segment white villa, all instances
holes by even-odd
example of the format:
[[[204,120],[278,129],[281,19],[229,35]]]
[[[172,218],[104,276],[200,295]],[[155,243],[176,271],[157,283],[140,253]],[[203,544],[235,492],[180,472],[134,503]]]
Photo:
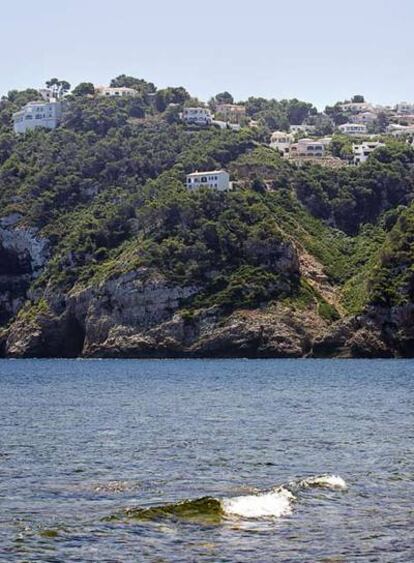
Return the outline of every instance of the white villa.
[[[364,124],[345,123],[347,124],[340,125],[338,128],[343,134],[352,136],[365,135],[367,134],[367,128],[365,124]]]
[[[188,189],[192,190],[204,187],[211,188],[220,191],[227,191],[233,188],[232,186],[228,172],[221,170],[214,171],[198,172],[187,175],[186,180],[186,185]]]
[[[96,94],[100,96],[107,97],[130,97],[137,96],[138,93],[136,89],[125,87],[116,87],[97,86],[95,89]]]
[[[401,102],[395,106],[395,111],[399,114],[414,114],[414,103],[402,102]]]
[[[366,111],[368,112],[362,112],[355,115],[351,117],[352,124],[353,123],[371,124],[376,121],[377,117],[377,113],[370,111]]]
[[[397,137],[400,136],[414,134],[414,125],[402,125],[393,123],[388,126],[386,130],[387,133]]]
[[[292,134],[299,133],[311,134],[315,132],[316,131],[316,127],[312,125],[302,124],[300,125],[290,125],[290,131]]]
[[[52,89],[48,88],[42,88],[38,90],[38,92],[43,99],[44,100],[49,102],[54,101],[55,101],[55,94]]]
[[[51,129],[55,129],[60,122],[62,117],[62,102],[51,101],[53,102],[30,102],[19,111],[13,114],[14,131],[19,134],[40,127]]]
[[[270,147],[280,151],[282,154],[286,154],[289,150],[290,146],[294,141],[294,135],[290,133],[287,133],[283,131],[276,131],[272,133]]]
[[[210,125],[213,119],[213,117],[209,109],[204,107],[190,107],[188,108],[184,108],[183,112],[181,115],[182,120],[188,124]]]
[[[325,144],[317,140],[314,140],[305,138],[299,140],[296,144],[292,145],[291,148],[292,153],[298,156],[315,157],[320,157],[324,156],[325,152]]]
[[[358,165],[362,163],[366,162],[370,154],[376,150],[377,148],[385,146],[384,143],[372,141],[373,142],[364,142],[360,144],[353,144],[352,149],[354,157],[353,160],[354,164]]]
[[[353,113],[357,113],[368,112],[373,111],[373,105],[367,102],[346,102],[348,103],[344,103],[340,104],[340,108],[344,111],[348,111]]]

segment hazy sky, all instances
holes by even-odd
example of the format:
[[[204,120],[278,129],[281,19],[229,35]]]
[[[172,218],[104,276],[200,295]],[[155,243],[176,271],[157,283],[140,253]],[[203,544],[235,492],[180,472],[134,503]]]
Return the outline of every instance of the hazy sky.
[[[377,103],[391,103],[403,100],[414,101],[414,0],[256,0],[252,2],[229,0],[211,0],[204,2],[145,0],[30,0],[12,1],[0,0],[0,95],[13,88],[39,87],[51,76],[63,78],[75,85],[84,80],[106,85],[113,76],[124,73],[147,79],[159,87],[183,85],[193,94],[205,100],[219,91],[228,90],[239,100],[251,95],[280,98],[298,97],[322,106],[359,92]]]

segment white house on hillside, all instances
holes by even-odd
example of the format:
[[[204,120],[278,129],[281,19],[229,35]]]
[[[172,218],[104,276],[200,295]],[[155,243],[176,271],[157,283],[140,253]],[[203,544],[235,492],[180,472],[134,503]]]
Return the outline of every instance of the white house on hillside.
[[[290,132],[293,134],[299,133],[300,135],[301,133],[308,134],[312,134],[316,131],[316,127],[313,125],[302,124],[298,125],[290,125]]]
[[[356,114],[353,116],[351,118],[352,123],[372,124],[376,121],[378,116],[375,112],[369,111],[367,112],[363,112]]]
[[[60,122],[62,117],[62,102],[54,102],[30,102],[19,111],[13,114],[14,131],[19,134],[40,127],[51,129],[55,129]]]
[[[414,114],[414,103],[402,102],[401,102],[395,106],[395,111],[399,114]]]
[[[272,133],[270,147],[275,149],[282,153],[282,154],[286,154],[289,150],[290,145],[294,142],[294,135],[290,133],[283,131],[276,131]]]
[[[394,123],[392,123],[387,127],[386,131],[387,133],[397,137],[401,136],[414,134],[414,125],[402,125]]]
[[[376,150],[377,148],[385,146],[384,143],[378,142],[372,141],[374,142],[366,142],[359,144],[353,144],[352,149],[354,157],[353,160],[354,164],[358,165],[367,161],[370,154]]]
[[[348,112],[357,113],[373,111],[373,105],[367,102],[345,102],[347,103],[340,104],[340,108],[344,111]]]
[[[42,88],[38,90],[38,92],[43,99],[44,100],[49,102],[54,101],[55,101],[55,94],[52,89],[48,88]]]
[[[324,156],[325,152],[325,144],[319,141],[305,138],[306,139],[301,139],[295,144],[291,146],[291,151],[292,155],[312,157],[320,157]]]
[[[205,187],[211,188],[220,191],[227,191],[232,189],[229,175],[226,171],[222,170],[215,171],[197,172],[187,175],[186,182],[187,188],[192,190],[200,188]]]
[[[107,97],[130,97],[137,96],[138,93],[136,89],[125,87],[116,87],[97,86],[95,89],[96,94],[100,96]]]
[[[213,119],[213,116],[208,108],[200,107],[191,107],[187,108],[184,108],[182,115],[182,120],[188,124],[210,125]]]
[[[346,123],[346,124],[341,125],[338,127],[341,132],[342,133],[346,135],[366,135],[367,133],[367,128],[365,124]]]

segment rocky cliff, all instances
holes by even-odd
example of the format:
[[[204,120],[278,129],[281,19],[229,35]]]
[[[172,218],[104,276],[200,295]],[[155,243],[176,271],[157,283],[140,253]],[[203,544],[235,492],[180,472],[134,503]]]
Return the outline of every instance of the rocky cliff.
[[[245,111],[259,126],[236,131],[206,127],[187,127],[178,117],[191,95],[181,88],[156,92],[154,85],[125,76],[137,91],[136,97],[106,99],[80,89],[68,97],[62,124],[51,132],[40,128],[20,136],[12,134],[11,115],[38,95],[35,91],[12,92],[0,101],[0,356],[13,357],[228,357],[237,356],[260,357],[381,357],[414,356],[413,335],[414,277],[414,150],[406,143],[390,138],[362,166],[325,167],[311,161],[299,167],[268,146],[270,135],[268,125],[283,114],[288,120],[290,103],[249,99]],[[185,176],[195,170],[229,170],[235,189],[227,193],[204,188],[188,191]],[[345,153],[350,140],[335,134],[330,150],[338,156]]]

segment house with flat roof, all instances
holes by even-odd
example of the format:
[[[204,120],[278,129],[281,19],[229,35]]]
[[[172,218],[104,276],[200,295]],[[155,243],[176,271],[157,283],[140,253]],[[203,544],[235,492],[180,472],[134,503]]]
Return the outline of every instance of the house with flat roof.
[[[343,134],[352,136],[365,135],[367,134],[367,128],[365,124],[346,123],[344,124],[339,126],[338,128]]]
[[[325,154],[325,144],[317,140],[309,139],[305,138],[299,140],[296,144],[292,145],[291,148],[292,156],[309,157],[323,157]]]
[[[369,156],[377,149],[381,147],[385,146],[385,144],[377,141],[368,141],[358,144],[352,144],[353,160],[354,165],[358,165],[367,161]]]
[[[395,107],[395,110],[397,114],[414,114],[414,103],[403,102],[399,102]]]
[[[42,89],[38,89],[38,92],[44,101],[49,101],[47,102],[56,101],[55,93],[52,89],[48,88],[40,88]]]
[[[96,86],[95,91],[98,96],[107,97],[132,97],[137,96],[138,93],[136,89],[125,87],[116,87]]]
[[[182,120],[186,123],[189,124],[206,125],[210,125],[213,119],[213,117],[209,109],[204,107],[189,107],[184,109],[181,115]]]
[[[30,102],[24,106],[21,110],[13,114],[13,125],[15,133],[19,134],[41,127],[49,129],[56,129],[62,118],[62,102],[51,101],[53,102]]]
[[[230,179],[230,175],[224,170],[215,170],[217,171],[195,172],[186,176],[186,185],[188,189],[192,190],[205,187],[217,190],[218,191],[227,191],[233,188]]]
[[[414,125],[403,125],[395,123],[391,123],[387,128],[386,131],[387,133],[396,137],[400,137],[401,136],[414,134]]]
[[[371,111],[366,111],[368,112],[363,112],[353,115],[350,119],[351,122],[354,123],[370,124],[374,123],[377,119],[377,117],[378,117],[376,113]]]
[[[360,113],[364,112],[373,111],[373,105],[367,102],[347,102],[345,103],[340,104],[340,109],[341,107],[342,111],[354,113]]]
[[[277,150],[283,154],[287,154],[291,145],[294,141],[294,135],[290,133],[283,131],[274,131],[271,136],[270,147]]]

